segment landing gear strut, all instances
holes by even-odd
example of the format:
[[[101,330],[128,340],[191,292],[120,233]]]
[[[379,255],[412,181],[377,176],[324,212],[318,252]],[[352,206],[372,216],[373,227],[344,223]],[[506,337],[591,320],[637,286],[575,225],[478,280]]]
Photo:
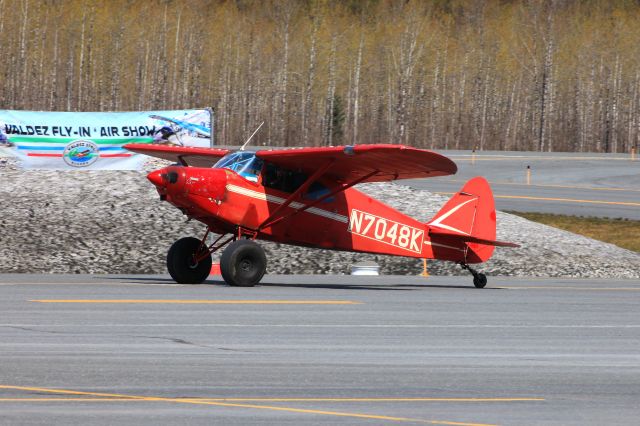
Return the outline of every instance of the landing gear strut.
[[[460,266],[464,269],[469,271],[473,276],[473,282],[475,287],[478,288],[483,288],[486,286],[487,282],[487,278],[485,274],[477,272],[475,269],[471,268],[468,264],[464,263],[460,263]]]

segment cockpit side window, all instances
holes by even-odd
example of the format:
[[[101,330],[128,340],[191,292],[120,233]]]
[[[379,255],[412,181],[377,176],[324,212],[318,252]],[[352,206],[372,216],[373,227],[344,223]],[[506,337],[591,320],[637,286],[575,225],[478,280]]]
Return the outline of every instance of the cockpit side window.
[[[266,187],[289,193],[293,193],[304,184],[307,179],[307,175],[301,172],[284,169],[276,165],[267,162],[264,167],[262,184]],[[305,199],[316,200],[329,193],[330,191],[326,186],[316,181],[311,184],[303,196]],[[333,202],[336,198],[330,197],[322,202]]]
[[[289,193],[296,191],[306,180],[307,176],[303,173],[285,169],[270,163],[266,163],[262,184],[266,187]]]

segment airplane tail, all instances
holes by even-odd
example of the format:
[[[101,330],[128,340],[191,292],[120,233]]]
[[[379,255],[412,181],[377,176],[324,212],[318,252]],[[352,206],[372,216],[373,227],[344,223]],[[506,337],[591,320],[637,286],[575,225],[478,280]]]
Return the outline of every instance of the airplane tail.
[[[518,244],[496,241],[496,215],[493,194],[487,181],[481,177],[475,177],[467,182],[460,191],[455,194],[427,224],[428,233],[434,253],[441,252],[438,257],[469,264],[484,262],[492,256],[495,246],[518,247]]]

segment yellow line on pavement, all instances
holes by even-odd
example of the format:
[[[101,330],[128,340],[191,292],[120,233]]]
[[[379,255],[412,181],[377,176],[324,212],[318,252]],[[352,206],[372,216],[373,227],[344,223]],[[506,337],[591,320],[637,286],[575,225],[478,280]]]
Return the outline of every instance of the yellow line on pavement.
[[[640,203],[628,202],[607,201],[595,200],[572,199],[549,197],[541,197],[519,196],[497,195],[496,194],[495,198],[514,199],[526,199],[548,201],[572,202],[579,203],[601,204],[616,205],[636,206],[640,207]]]
[[[91,402],[95,401],[100,402],[136,402],[139,400],[128,398],[106,398],[102,397],[84,398],[63,397],[55,398],[30,398],[26,397],[24,398],[0,398],[0,402]]]
[[[113,281],[98,281],[90,282],[86,281],[74,282],[66,282],[62,281],[56,282],[20,282],[15,284],[24,285],[40,285],[44,286],[63,285],[93,286],[117,285],[122,286],[151,286],[174,287],[186,286],[173,281],[159,282],[125,282],[129,277],[123,276],[118,279],[122,279],[122,281],[115,281],[115,278],[110,279]],[[164,278],[158,277],[158,281]]]
[[[349,301],[343,300],[182,300],[160,299],[34,299],[29,302],[46,303],[66,303],[89,304],[242,304],[287,305],[346,305],[363,304],[360,302]]]
[[[640,207],[640,203],[628,202],[606,201],[594,200],[572,199],[549,197],[516,196],[502,195],[495,195],[494,193],[494,198],[513,199],[537,200],[544,201],[572,202],[577,203],[603,204],[612,205],[617,205],[636,206]],[[435,192],[436,194],[443,195],[452,195],[456,193],[451,192]]]
[[[514,402],[536,402],[545,401],[545,398],[428,398],[417,397],[413,398],[173,398],[179,400],[214,402],[368,402],[448,402],[457,403]],[[118,397],[100,397],[96,396],[91,398],[71,397],[43,398],[34,397],[10,398],[0,398],[0,402],[63,402],[67,401],[76,402],[90,402],[94,401],[105,402],[111,401],[120,402],[135,402],[141,400],[128,397],[124,398]]]
[[[516,287],[500,286],[499,288],[503,289],[516,290],[546,290],[544,289],[553,290],[566,290],[589,291],[640,291],[640,288],[628,287],[614,287],[610,288],[602,287],[574,287],[552,286],[544,286],[536,287],[532,286],[522,287]]]
[[[462,161],[497,161],[520,160],[571,160],[616,161],[631,161],[631,157],[590,157],[586,156],[580,157],[578,156],[574,157],[552,156],[523,156],[487,155],[483,155],[475,154],[475,159],[473,159],[471,154],[467,155],[452,155],[448,157],[453,160]]]
[[[455,402],[528,402],[545,401],[545,398],[425,398],[421,397],[409,398],[385,398],[380,398],[201,398],[201,400],[212,401],[252,402]]]
[[[461,426],[496,426],[489,424],[458,422],[397,417],[356,413],[316,410],[274,406],[217,402],[195,399],[171,398],[118,394],[77,391],[62,389],[0,385],[0,389],[8,389],[38,392],[55,393],[69,395],[83,395],[113,398],[123,398],[142,401],[149,401],[168,402],[199,405],[246,408],[275,411],[279,411],[310,414],[315,414],[331,416],[369,419],[402,422],[409,422],[442,425]]]
[[[552,188],[577,189],[585,190],[604,191],[611,191],[634,192],[640,192],[640,189],[621,188],[615,187],[593,187],[573,185],[545,184],[531,184],[514,182],[498,181],[491,181],[490,184],[493,185],[503,185],[520,186],[529,187]],[[447,179],[445,180],[440,180],[441,182],[458,183],[465,183],[468,181],[461,179]]]

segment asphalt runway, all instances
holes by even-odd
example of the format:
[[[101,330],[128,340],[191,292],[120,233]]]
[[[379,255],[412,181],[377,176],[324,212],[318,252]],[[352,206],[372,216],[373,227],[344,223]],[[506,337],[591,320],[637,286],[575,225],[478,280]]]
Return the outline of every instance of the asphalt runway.
[[[455,176],[403,181],[399,182],[419,189],[423,189],[449,196],[460,189],[467,180],[475,176],[483,176],[488,179],[494,191],[496,206],[499,210],[508,210],[524,212],[537,212],[640,220],[640,159],[632,160],[629,154],[553,153],[483,151],[474,156],[468,151],[438,151],[455,161],[459,169]],[[527,184],[527,165],[531,172],[530,184]]]
[[[640,287],[639,281],[501,278],[490,278],[487,289],[473,289],[470,277],[269,276],[256,288],[231,288],[215,280],[198,286],[177,285],[165,276],[15,275],[0,275],[0,424],[155,425],[159,424],[220,425],[413,424],[474,425],[515,424],[637,424],[640,413]]]
[[[475,176],[485,176],[493,187],[497,209],[524,212],[537,212],[640,220],[640,154],[633,161],[630,154],[618,154],[494,151],[484,151],[473,154],[469,151],[438,150],[438,152],[451,158],[458,166],[458,173],[453,176],[414,180],[404,180],[399,183],[449,196],[460,189],[467,180]],[[0,147],[0,158],[12,155],[10,150]],[[531,184],[527,184],[527,165],[531,168]]]

